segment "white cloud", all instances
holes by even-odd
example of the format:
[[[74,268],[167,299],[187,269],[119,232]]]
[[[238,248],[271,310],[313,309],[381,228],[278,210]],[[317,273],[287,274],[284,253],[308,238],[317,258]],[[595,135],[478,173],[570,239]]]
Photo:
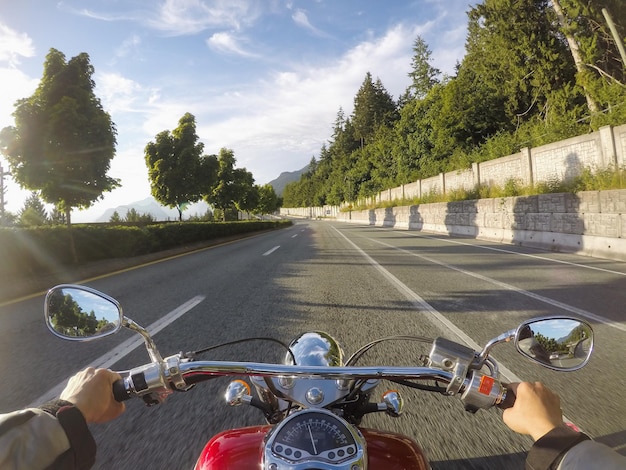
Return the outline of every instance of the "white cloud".
[[[239,41],[234,35],[226,32],[214,33],[206,42],[208,46],[215,51],[222,53],[233,54],[245,57],[258,57],[257,55],[245,50],[240,46]]]
[[[311,24],[305,11],[300,8],[293,13],[292,18],[297,25],[306,29],[318,36],[324,37],[328,37],[328,34],[320,30]]]
[[[384,37],[363,42],[332,63],[317,67],[294,65],[291,70],[280,71],[253,86],[212,98],[209,114],[201,104],[196,107],[196,115],[199,125],[199,135],[205,140],[207,152],[215,152],[222,146],[233,148],[239,164],[248,168],[259,182],[266,182],[278,176],[278,170],[298,169],[305,165],[313,155],[318,155],[320,147],[330,136],[332,124],[340,107],[348,114],[352,111],[354,97],[368,70],[375,77],[380,77],[387,90],[397,98],[410,82],[407,74],[410,64],[412,40],[415,32],[399,25],[387,33]]]
[[[35,90],[40,80],[30,78],[19,70],[11,68],[0,68],[0,83],[2,83],[2,93],[0,93],[0,129],[8,125],[13,125],[12,113],[14,112],[14,105],[17,100],[30,96]]]
[[[141,114],[145,115],[152,111],[152,107],[149,102],[158,91],[150,89],[144,89],[140,84],[117,73],[106,72],[96,73],[94,80],[96,83],[95,93],[100,99],[105,110],[112,115],[113,121],[119,124],[120,117],[125,117],[124,124],[129,125],[133,115]]]
[[[239,30],[254,23],[261,14],[264,6],[261,2],[245,0],[161,0],[157,2],[145,2],[149,9],[128,11],[121,13],[106,12],[75,8],[63,3],[59,3],[60,7],[75,14],[98,20],[110,22],[129,21],[145,24],[151,28],[173,36],[197,34],[208,29],[223,28]]]
[[[35,50],[32,39],[26,34],[18,32],[0,23],[0,82],[2,85],[2,93],[0,93],[0,128],[13,124],[12,114],[14,110],[14,105],[17,100],[31,95],[37,86],[39,80],[33,79],[20,70],[19,67],[21,58],[29,58],[35,56]]]
[[[210,2],[201,0],[166,0],[159,6],[158,17],[149,23],[152,27],[174,35],[196,34],[207,29],[216,28],[232,28],[238,31],[242,26],[254,23],[259,16],[261,7],[260,3],[241,0],[215,0]]]
[[[137,83],[115,74],[101,74],[97,76],[98,94],[106,105],[120,112],[124,109],[139,117],[132,125],[141,130],[134,134],[134,142],[127,142],[128,128],[119,126],[120,151],[114,161],[112,171],[121,163],[122,155],[127,165],[133,162],[138,179],[143,171],[143,146],[160,131],[175,128],[180,117],[188,111],[196,116],[198,134],[203,142],[207,153],[217,153],[221,147],[233,148],[239,165],[244,166],[253,173],[258,183],[265,183],[275,178],[282,171],[299,169],[307,163],[313,155],[318,156],[321,145],[330,137],[332,124],[340,107],[348,114],[352,111],[353,99],[368,70],[375,77],[380,77],[387,90],[396,97],[403,92],[409,82],[408,74],[414,30],[399,25],[380,38],[373,38],[354,47],[339,58],[318,66],[292,64],[252,82],[231,83],[220,91],[195,87],[193,97],[183,91],[185,87],[169,85],[167,89],[141,87]],[[113,114],[114,121],[119,124],[130,117],[122,113],[119,119]]]
[[[33,57],[35,54],[35,49],[31,38],[26,33],[19,33],[10,28],[5,25],[0,23],[0,62],[7,62],[9,67],[14,67],[20,64],[20,57]]]
[[[138,48],[141,44],[141,38],[136,34],[135,34],[123,41],[121,45],[117,49],[115,52],[115,56],[119,58],[123,58],[133,54],[137,51]]]

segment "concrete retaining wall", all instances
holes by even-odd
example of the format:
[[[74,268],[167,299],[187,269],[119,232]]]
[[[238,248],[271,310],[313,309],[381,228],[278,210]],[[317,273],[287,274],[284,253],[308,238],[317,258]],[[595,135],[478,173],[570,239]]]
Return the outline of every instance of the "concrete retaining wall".
[[[451,235],[458,235],[561,252],[567,252],[626,261],[626,190],[580,192],[576,194],[567,193],[479,200],[394,207],[384,209],[344,212],[338,213],[337,220],[350,223],[399,228]]]

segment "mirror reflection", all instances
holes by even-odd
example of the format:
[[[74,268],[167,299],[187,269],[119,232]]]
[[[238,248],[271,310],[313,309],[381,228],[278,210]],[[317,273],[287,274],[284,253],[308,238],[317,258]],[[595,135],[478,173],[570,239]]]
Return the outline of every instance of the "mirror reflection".
[[[46,321],[49,328],[56,334],[67,339],[87,339],[99,337],[114,333],[120,328],[122,315],[119,305],[112,300],[85,289],[74,287],[56,287],[49,292],[46,299]]]
[[[522,354],[543,365],[553,369],[562,370],[574,370],[580,368],[588,362],[593,348],[593,332],[590,325],[582,321],[568,318],[532,320],[521,325],[518,329],[516,336],[516,347]]]

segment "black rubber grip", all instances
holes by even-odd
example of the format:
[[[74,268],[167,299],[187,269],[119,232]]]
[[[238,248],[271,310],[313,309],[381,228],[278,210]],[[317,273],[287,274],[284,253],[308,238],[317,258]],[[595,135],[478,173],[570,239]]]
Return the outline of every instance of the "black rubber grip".
[[[505,409],[513,407],[516,399],[516,397],[515,393],[513,389],[508,387],[508,384],[502,384],[506,390],[506,394],[505,398],[502,402],[497,405],[500,409]]]
[[[120,402],[125,401],[131,398],[130,393],[126,390],[123,379],[119,379],[113,383],[113,394],[116,401]]]

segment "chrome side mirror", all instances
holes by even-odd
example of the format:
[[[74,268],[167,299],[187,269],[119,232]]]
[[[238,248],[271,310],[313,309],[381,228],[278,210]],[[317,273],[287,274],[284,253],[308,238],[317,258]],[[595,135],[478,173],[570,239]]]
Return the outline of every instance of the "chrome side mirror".
[[[547,368],[563,371],[574,371],[586,365],[590,358],[594,345],[592,328],[588,323],[578,319],[567,317],[547,317],[530,320],[521,324],[515,332],[515,344],[518,351],[525,356]]]
[[[44,307],[46,324],[52,333],[61,338],[76,341],[86,341],[96,339],[116,333],[121,327],[123,323],[123,315],[121,306],[117,301],[95,290],[83,286],[61,285],[53,288],[47,293]]]

